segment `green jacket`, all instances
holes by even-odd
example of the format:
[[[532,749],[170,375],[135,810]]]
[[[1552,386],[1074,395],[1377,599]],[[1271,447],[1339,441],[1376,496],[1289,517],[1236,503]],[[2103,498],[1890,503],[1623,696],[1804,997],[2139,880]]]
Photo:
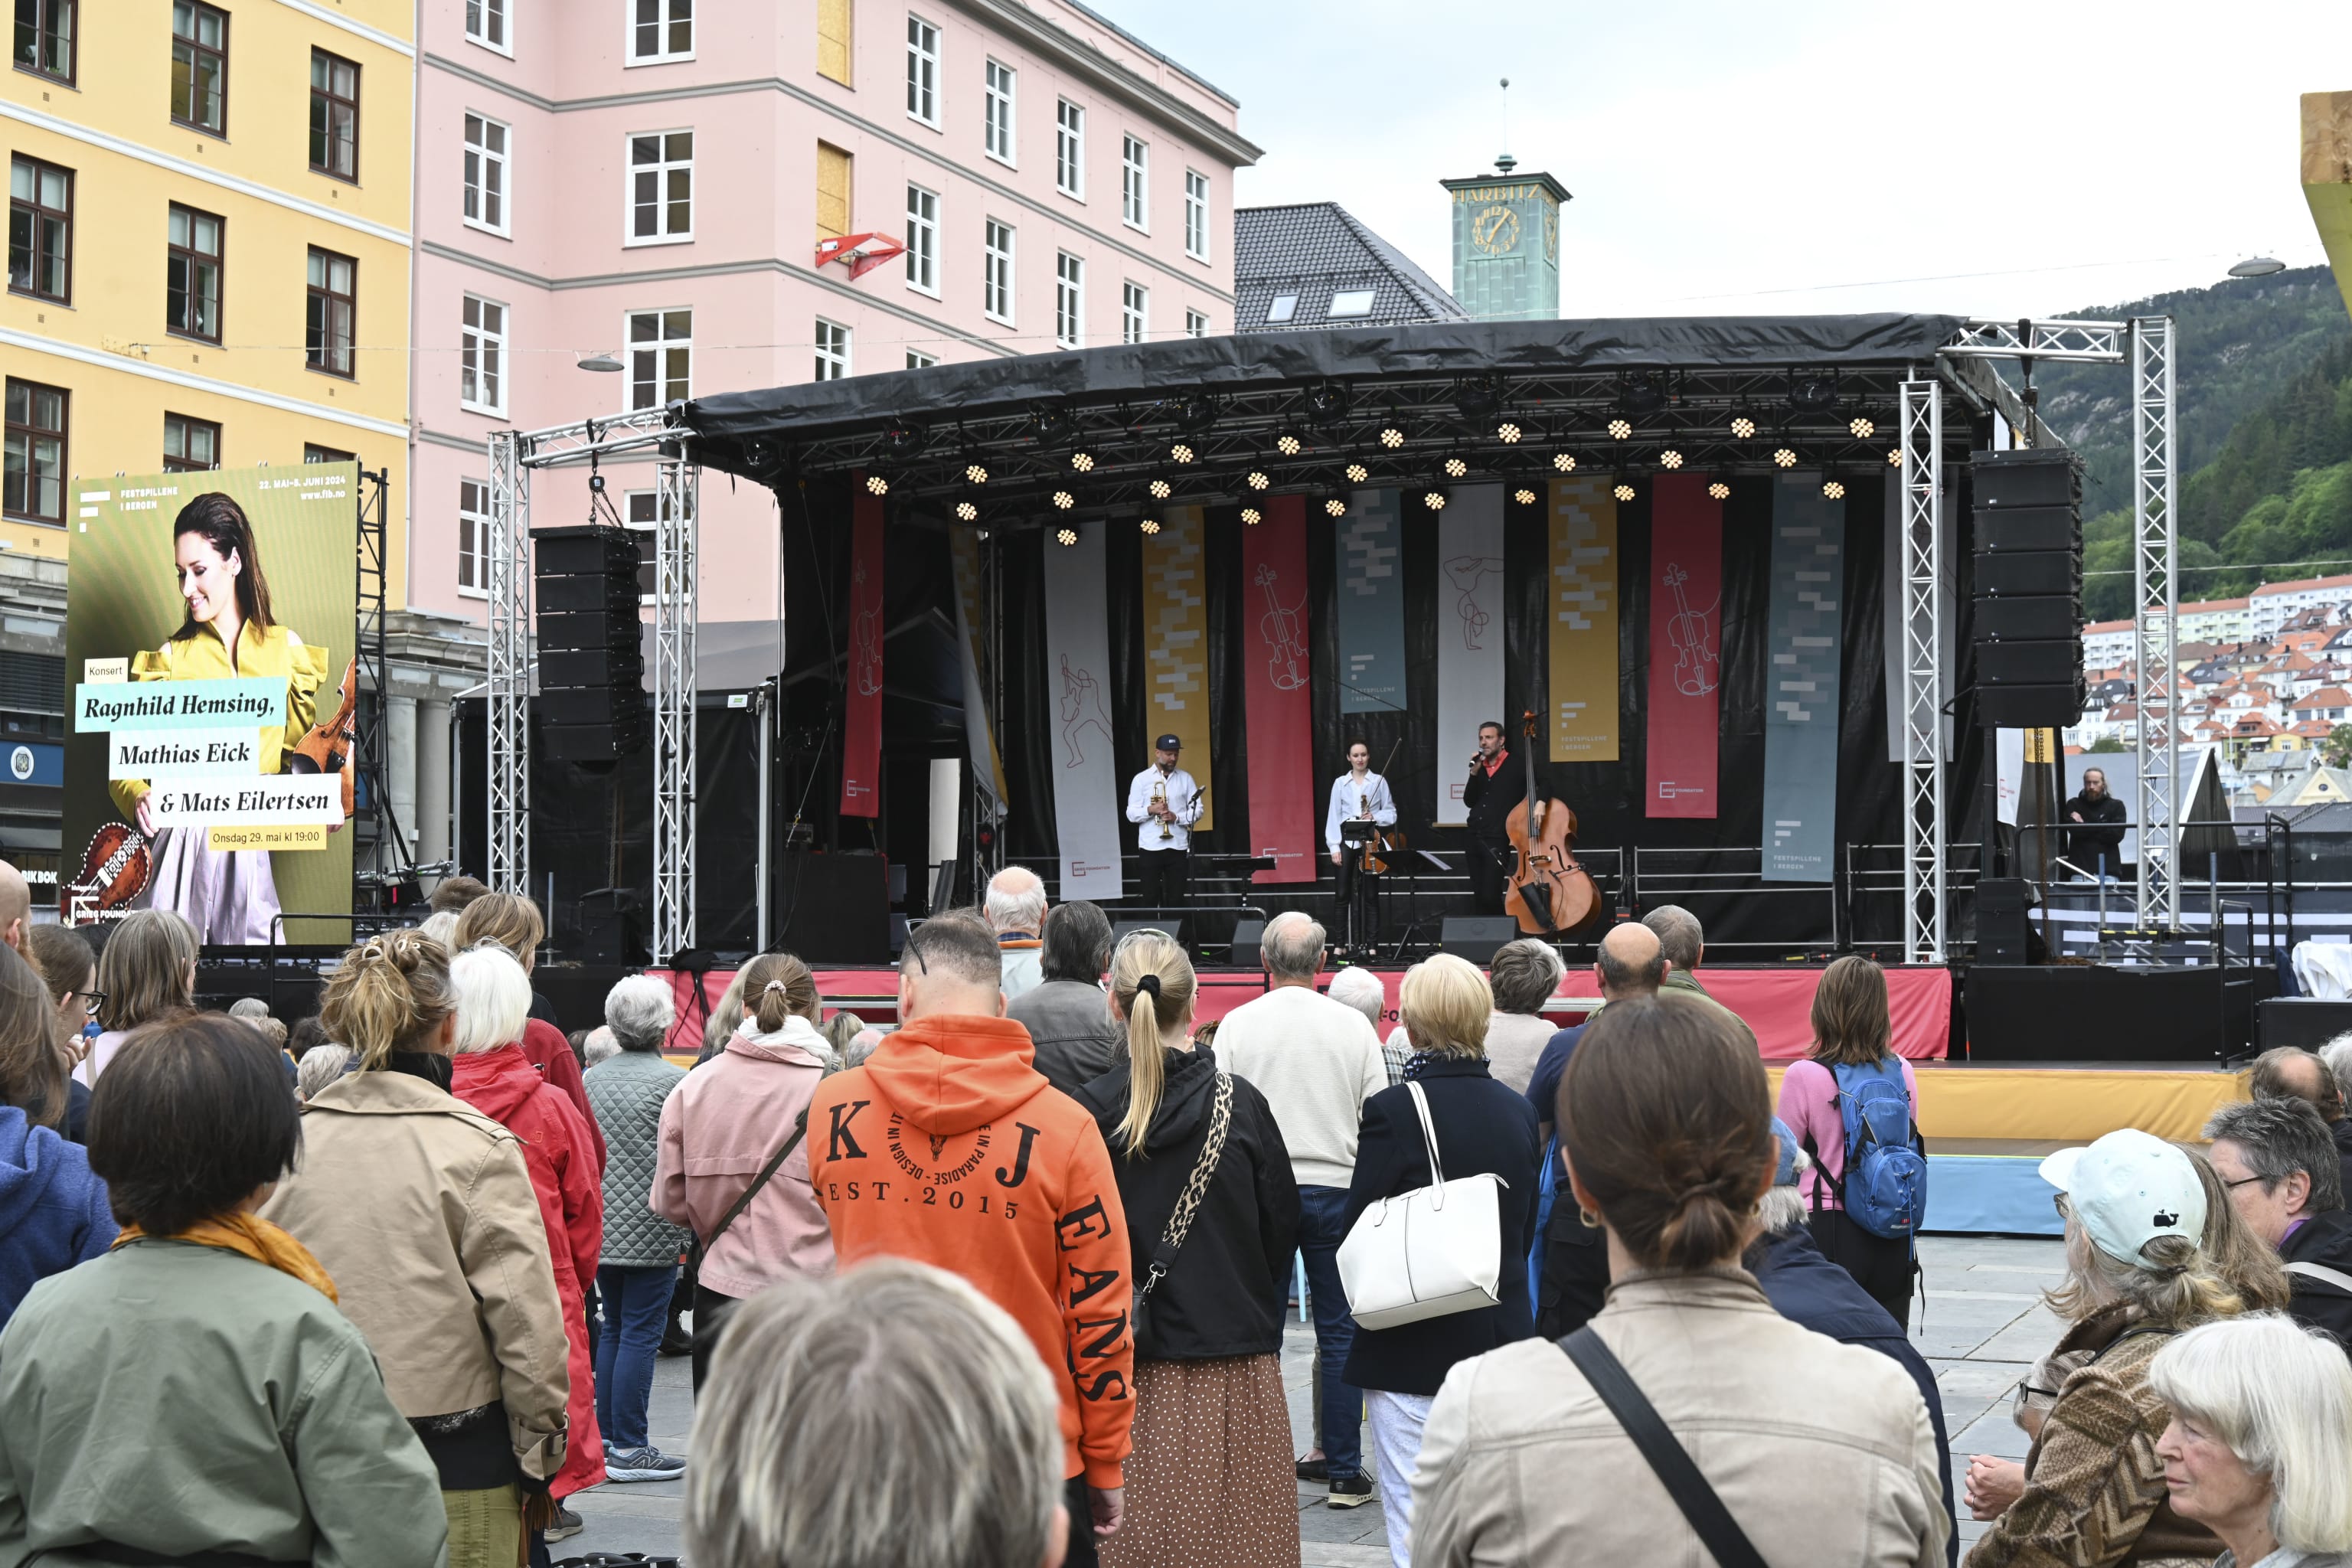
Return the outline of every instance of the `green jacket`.
[[[185,1242],[142,1239],[37,1284],[0,1335],[0,1568],[19,1568],[37,1557],[46,1568],[99,1561],[74,1549],[100,1540],[171,1556],[216,1549],[328,1568],[435,1568],[446,1563],[446,1518],[433,1462],[389,1398],[365,1341],[331,1301],[307,1285],[239,1254]]]

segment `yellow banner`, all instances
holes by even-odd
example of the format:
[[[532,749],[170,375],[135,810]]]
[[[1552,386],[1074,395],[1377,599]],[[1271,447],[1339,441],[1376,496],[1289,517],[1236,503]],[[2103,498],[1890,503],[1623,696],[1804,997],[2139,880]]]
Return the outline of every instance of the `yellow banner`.
[[[1552,480],[1549,498],[1549,679],[1550,711],[1549,756],[1553,762],[1612,762],[1620,760],[1619,664],[1619,571],[1617,504],[1608,479],[1580,476]]]
[[[1147,742],[1163,732],[1176,733],[1183,742],[1182,765],[1205,789],[1212,775],[1205,577],[1204,522],[1199,507],[1171,507],[1162,513],[1160,531],[1142,536],[1140,560],[1146,667]],[[1214,794],[1210,792],[1196,826],[1201,829],[1213,828]]]
[[[323,850],[328,845],[328,828],[319,825],[281,825],[247,826],[213,826],[207,829],[207,847],[215,853],[235,850]]]
[[[977,773],[984,752],[989,774],[979,782],[991,797],[993,816],[1004,812],[1007,793],[1002,763],[986,704],[980,629],[987,625],[982,600],[982,581],[978,538],[970,528],[951,528],[948,531],[957,595],[957,626],[966,710],[965,717],[970,763]]]

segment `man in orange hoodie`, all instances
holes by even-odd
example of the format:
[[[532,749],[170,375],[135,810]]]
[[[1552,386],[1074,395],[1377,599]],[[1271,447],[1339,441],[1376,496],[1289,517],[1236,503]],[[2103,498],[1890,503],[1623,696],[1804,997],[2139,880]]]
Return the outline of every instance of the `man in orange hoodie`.
[[[806,1137],[811,1177],[844,1268],[879,1254],[910,1258],[961,1275],[1021,1324],[1057,1384],[1073,1524],[1068,1564],[1096,1563],[1095,1539],[1116,1531],[1123,1512],[1123,1470],[1134,1411],[1129,1238],[1108,1152],[1092,1117],[1034,1070],[1027,1030],[1003,1016],[999,945],[987,924],[962,913],[931,919],[909,936],[901,967],[898,1030],[886,1037],[865,1065],[824,1079],[812,1100]]]

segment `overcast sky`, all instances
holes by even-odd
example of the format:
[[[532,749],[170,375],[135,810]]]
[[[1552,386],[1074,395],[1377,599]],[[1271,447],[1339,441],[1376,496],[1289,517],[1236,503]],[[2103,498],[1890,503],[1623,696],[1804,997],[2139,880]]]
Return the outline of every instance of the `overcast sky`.
[[[1440,178],[1485,173],[1505,142],[1500,77],[1510,78],[1508,142],[1522,173],[1549,171],[1574,196],[1561,220],[1563,316],[1928,310],[2011,317],[2113,302],[2217,279],[2236,258],[2264,252],[2300,266],[2323,260],[2298,182],[2300,92],[2352,89],[2352,4],[2345,0],[2114,0],[1934,5],[1906,0],[1603,5],[1527,0],[1090,0],[1097,8],[1241,101],[1241,128],[1266,154],[1239,176],[1240,205],[1334,199],[1451,286],[1449,221]]]

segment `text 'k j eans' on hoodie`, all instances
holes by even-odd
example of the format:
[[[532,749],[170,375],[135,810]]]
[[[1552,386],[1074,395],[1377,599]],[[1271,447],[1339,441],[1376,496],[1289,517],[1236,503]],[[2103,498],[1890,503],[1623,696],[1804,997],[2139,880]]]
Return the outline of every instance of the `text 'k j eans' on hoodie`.
[[[957,1273],[1010,1314],[1028,1335],[1058,1386],[1067,1475],[1101,1489],[1120,1486],[1134,1411],[1129,1239],[1108,1152],[1091,1115],[1034,1070],[1027,1031],[1011,1019],[959,1015],[923,1017],[886,1037],[866,1064],[824,1079],[813,1098],[807,1138],[812,1180],[845,1268],[873,1256],[906,1257]]]

